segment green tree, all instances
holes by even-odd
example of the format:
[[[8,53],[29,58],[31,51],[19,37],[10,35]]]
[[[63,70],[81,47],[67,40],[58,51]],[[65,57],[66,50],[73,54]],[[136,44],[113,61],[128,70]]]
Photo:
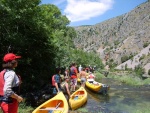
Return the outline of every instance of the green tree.
[[[23,89],[27,90],[31,90],[35,88],[38,88],[40,84],[41,85],[50,82],[50,77],[52,74],[54,70],[56,61],[55,62],[55,58],[59,55],[55,54],[57,53],[57,49],[59,49],[60,45],[55,43],[54,44],[57,33],[59,33],[61,37],[60,39],[63,40],[63,35],[65,38],[66,31],[65,31],[69,22],[66,17],[61,14],[59,9],[56,6],[52,5],[40,5],[40,0],[33,0],[35,1],[27,0],[2,0],[4,1],[0,1],[0,18],[1,16],[0,23],[0,54],[2,58],[4,54],[8,52],[13,52],[18,54],[22,56],[22,60],[20,60],[19,66],[16,71],[22,76],[24,82],[23,87],[29,87]],[[38,83],[38,87],[37,86]]]

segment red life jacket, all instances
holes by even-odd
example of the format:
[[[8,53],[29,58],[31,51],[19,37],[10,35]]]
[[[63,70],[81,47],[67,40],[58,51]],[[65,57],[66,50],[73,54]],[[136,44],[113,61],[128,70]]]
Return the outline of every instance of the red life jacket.
[[[52,78],[52,86],[55,86],[55,77],[54,79],[55,75],[53,75]]]
[[[71,71],[70,75],[73,76],[73,75],[76,76],[76,69],[73,65],[70,69],[70,73]]]
[[[4,70],[0,72],[0,96],[3,96],[4,94],[3,88],[4,86],[5,81],[4,80],[4,75],[6,71],[5,68]]]
[[[91,73],[89,77],[91,79],[93,79],[94,77]]]

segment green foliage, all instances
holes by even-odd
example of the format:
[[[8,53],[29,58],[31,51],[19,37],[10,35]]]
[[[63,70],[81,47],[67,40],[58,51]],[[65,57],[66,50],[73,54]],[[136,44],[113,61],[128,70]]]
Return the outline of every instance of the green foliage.
[[[146,42],[145,42],[143,46],[144,48],[148,46],[150,43]]]
[[[30,106],[27,106],[26,103],[23,102],[19,104],[19,111],[18,109],[19,113],[30,113],[35,109]]]
[[[121,56],[121,61],[122,63],[128,60],[128,56],[126,55],[122,57]]]
[[[97,70],[94,74],[96,76],[95,80],[98,81],[100,81],[104,76],[102,69]]]
[[[59,62],[61,63],[60,66],[64,66],[66,67],[71,66],[69,65],[73,62],[77,62],[76,63],[78,66],[80,65],[85,66],[92,65],[90,66],[95,66],[102,69],[103,67],[104,69],[104,67],[101,60],[98,55],[95,55],[97,54],[91,52],[89,53],[85,52],[82,50],[71,49],[70,51],[66,52],[66,56],[62,58],[63,59]]]
[[[139,58],[139,62],[140,61],[145,58],[145,54],[144,54]]]
[[[113,62],[113,59],[110,59],[110,61],[106,62],[106,65],[109,65],[109,67],[111,70],[118,65],[117,64],[116,62]]]
[[[149,85],[150,81],[150,78],[145,79],[143,80],[143,84],[148,85]]]
[[[126,74],[120,73],[120,75],[118,74],[119,75],[115,74],[111,74],[111,72],[108,77],[111,78],[115,79],[116,80],[121,82],[122,83],[130,85],[137,86],[142,85],[147,83],[143,83],[145,82],[136,75],[135,76],[135,72],[130,72],[132,73],[124,73]]]
[[[124,55],[125,56],[121,57],[121,61],[122,63],[128,61],[126,60],[132,59],[134,55],[130,54],[130,56]]]
[[[136,75],[140,77],[142,76],[143,73],[144,75],[144,70],[139,64],[137,67],[136,65],[134,72],[135,70]]]
[[[25,92],[38,88],[44,84],[45,84],[51,81],[50,80],[51,75],[53,75],[55,66],[58,61],[62,56],[67,50],[66,48],[70,48],[70,45],[72,48],[72,44],[71,41],[75,34],[74,33],[74,29],[70,27],[68,27],[69,21],[66,17],[62,15],[60,11],[56,6],[52,5],[40,5],[40,0],[33,0],[35,1],[27,0],[2,0],[4,1],[0,1],[0,18],[1,16],[0,23],[0,57],[2,58],[6,52],[12,52],[18,54],[22,56],[22,58],[19,62],[19,65],[16,70],[18,74],[20,74],[23,80],[23,82],[22,87]],[[68,43],[69,41],[69,45],[68,47]]]
[[[119,40],[115,40],[117,41],[114,41],[114,45],[118,45],[120,43]]]

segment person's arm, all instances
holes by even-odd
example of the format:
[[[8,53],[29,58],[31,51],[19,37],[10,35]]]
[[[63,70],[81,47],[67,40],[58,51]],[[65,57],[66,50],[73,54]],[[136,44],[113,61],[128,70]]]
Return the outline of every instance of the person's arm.
[[[59,90],[57,82],[56,81],[55,86],[56,88],[59,93]]]
[[[60,77],[57,75],[56,74],[54,78],[55,80],[55,86],[58,92],[59,92],[59,89],[58,84],[60,81]]]
[[[68,83],[65,84],[67,92],[70,98],[70,91],[68,85]]]
[[[23,100],[24,99],[20,96],[14,93],[9,97],[15,98],[18,102],[22,102]]]

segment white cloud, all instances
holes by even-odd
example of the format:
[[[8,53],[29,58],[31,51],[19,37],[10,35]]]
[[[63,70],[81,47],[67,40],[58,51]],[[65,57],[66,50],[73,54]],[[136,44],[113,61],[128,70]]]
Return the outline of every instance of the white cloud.
[[[65,14],[71,22],[81,21],[83,20],[87,20],[93,17],[99,16],[103,14],[108,10],[111,9],[111,8],[113,4],[113,0],[67,0],[67,2],[68,2],[65,10],[64,11]]]

